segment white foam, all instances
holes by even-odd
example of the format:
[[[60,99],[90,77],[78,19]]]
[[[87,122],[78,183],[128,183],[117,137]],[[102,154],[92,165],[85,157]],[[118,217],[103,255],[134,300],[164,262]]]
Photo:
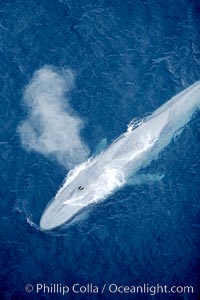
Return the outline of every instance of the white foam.
[[[135,118],[131,120],[131,121],[127,126],[127,132],[131,132],[132,131],[139,126],[144,122],[145,118],[139,119]]]

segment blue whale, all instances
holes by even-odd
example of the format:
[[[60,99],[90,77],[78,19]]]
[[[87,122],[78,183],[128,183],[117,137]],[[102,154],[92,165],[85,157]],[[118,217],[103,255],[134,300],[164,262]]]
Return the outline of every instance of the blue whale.
[[[41,229],[46,230],[50,230],[72,220],[82,209],[89,205],[103,200],[118,189],[122,187],[141,169],[149,165],[153,160],[157,159],[160,152],[168,145],[175,135],[180,134],[185,125],[190,121],[194,113],[200,106],[200,80],[169,100],[163,105],[157,109],[149,116],[145,118],[135,127],[133,122],[130,123],[126,132],[117,139],[108,147],[98,155],[77,166],[68,173],[63,185],[58,191],[54,198],[43,212],[40,222]]]

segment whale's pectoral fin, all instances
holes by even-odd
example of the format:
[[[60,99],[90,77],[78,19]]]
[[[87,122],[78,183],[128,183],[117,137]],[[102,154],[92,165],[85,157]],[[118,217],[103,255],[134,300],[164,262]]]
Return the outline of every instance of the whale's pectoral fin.
[[[139,174],[135,175],[129,178],[126,184],[128,185],[132,185],[147,184],[150,182],[156,182],[162,180],[164,176],[163,174]]]
[[[93,154],[93,156],[95,156],[99,154],[103,151],[104,151],[107,146],[108,145],[107,140],[106,138],[103,138],[98,144]]]

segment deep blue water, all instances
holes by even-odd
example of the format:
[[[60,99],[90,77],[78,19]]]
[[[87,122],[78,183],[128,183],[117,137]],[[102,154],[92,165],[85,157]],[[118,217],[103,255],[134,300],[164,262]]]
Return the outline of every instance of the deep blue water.
[[[147,170],[152,173],[162,173],[166,176],[162,181],[124,188],[93,208],[85,220],[61,232],[45,233],[30,224],[29,220],[37,224],[46,205],[55,194],[66,175],[66,170],[55,161],[35,152],[27,152],[22,146],[16,129],[27,113],[21,102],[24,86],[28,84],[34,72],[46,64],[76,70],[76,85],[71,95],[71,105],[87,123],[82,134],[92,152],[104,137],[110,142],[126,130],[126,125],[135,117],[142,117],[194,82],[200,79],[200,3],[196,0],[159,1],[147,0],[118,1],[100,0],[92,1],[82,0],[44,0],[12,1],[6,0],[0,2],[0,134],[0,174],[1,244],[0,249],[1,300],[45,299],[152,299],[151,295],[111,294],[71,294],[66,296],[26,293],[24,289],[26,284],[47,283],[72,284],[78,282],[82,284],[91,283],[101,286],[105,283],[116,283],[122,285],[152,284],[183,285],[194,285],[195,294],[156,295],[154,299],[199,299],[200,289],[200,183],[199,178],[200,156],[200,130],[199,113],[197,113],[178,138],[174,140]]]

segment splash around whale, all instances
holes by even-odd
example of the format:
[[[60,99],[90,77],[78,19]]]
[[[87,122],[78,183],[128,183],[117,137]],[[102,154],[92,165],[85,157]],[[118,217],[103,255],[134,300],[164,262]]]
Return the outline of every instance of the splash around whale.
[[[62,187],[58,191],[54,199],[48,205],[44,211],[40,221],[40,227],[44,230],[50,230],[72,220],[78,214],[82,211],[82,209],[89,205],[103,200],[127,183],[129,179],[141,169],[149,165],[170,142],[176,134],[181,132],[184,127],[191,119],[196,110],[200,108],[200,80],[191,86],[172,98],[146,118],[145,118],[135,127],[133,123],[128,126],[128,130],[117,139],[104,151],[98,155],[79,165],[69,172]]]

